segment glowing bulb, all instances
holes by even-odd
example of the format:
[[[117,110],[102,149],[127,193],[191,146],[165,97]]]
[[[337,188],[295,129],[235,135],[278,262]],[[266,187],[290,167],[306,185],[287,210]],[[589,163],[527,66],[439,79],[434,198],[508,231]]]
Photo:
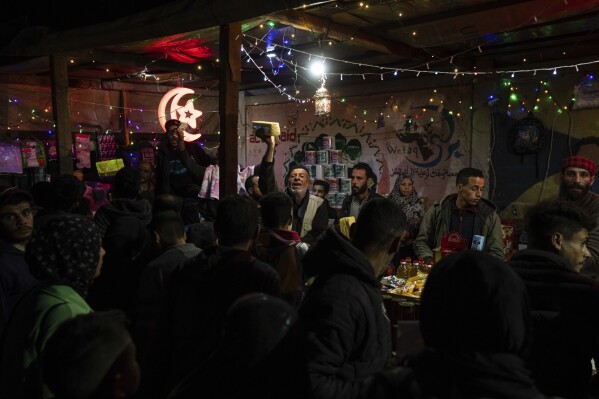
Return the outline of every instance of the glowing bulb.
[[[316,61],[311,64],[310,69],[313,75],[318,76],[322,76],[325,72],[325,67],[324,62]]]

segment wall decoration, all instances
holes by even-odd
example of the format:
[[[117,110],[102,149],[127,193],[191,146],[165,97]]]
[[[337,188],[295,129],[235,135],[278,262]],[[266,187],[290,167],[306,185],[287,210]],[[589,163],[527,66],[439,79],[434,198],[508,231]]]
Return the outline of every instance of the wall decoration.
[[[312,114],[307,106],[302,107],[294,126],[288,123],[288,115],[297,108],[297,104],[248,106],[247,116],[248,120],[263,119],[278,121],[281,126],[281,142],[277,148],[275,159],[276,178],[279,187],[284,187],[284,178],[291,162],[306,163],[306,158],[317,166],[321,152],[328,151],[329,163],[332,155],[341,164],[347,165],[348,171],[359,161],[368,163],[376,173],[378,182],[377,192],[387,195],[398,175],[406,173],[414,176],[416,187],[422,196],[437,199],[455,191],[455,176],[459,170],[467,165],[469,157],[463,156],[470,150],[464,146],[465,133],[470,131],[469,118],[462,118],[459,112],[452,112],[445,97],[437,94],[433,98],[425,93],[415,93],[409,98],[395,100],[393,96],[385,95],[352,98],[346,101],[334,101],[330,115],[318,117]],[[247,158],[248,165],[259,164],[266,148],[265,144],[248,129]],[[325,150],[325,137],[332,140],[330,150]],[[482,165],[472,165],[484,169]],[[384,122],[380,121],[383,114]]]
[[[91,168],[90,153],[90,134],[75,134],[75,153],[77,161],[77,169],[87,168]]]
[[[160,101],[158,109],[158,116],[161,127],[165,131],[165,124],[168,119],[178,119],[180,122],[188,124],[190,128],[195,129],[199,127],[197,120],[203,115],[202,111],[194,109],[194,99],[188,99],[185,105],[180,105],[179,102],[183,96],[196,93],[191,89],[182,87],[178,87],[167,92]],[[198,133],[194,134],[186,131],[184,134],[184,140],[187,142],[191,142],[200,138],[202,134]],[[167,113],[167,106],[169,102],[171,102],[169,110]]]
[[[0,143],[0,173],[8,173],[23,174],[23,168],[21,150],[19,145],[12,144],[8,144]]]
[[[35,140],[27,140],[21,144],[22,162],[23,168],[40,167],[46,167],[46,152],[43,144]]]

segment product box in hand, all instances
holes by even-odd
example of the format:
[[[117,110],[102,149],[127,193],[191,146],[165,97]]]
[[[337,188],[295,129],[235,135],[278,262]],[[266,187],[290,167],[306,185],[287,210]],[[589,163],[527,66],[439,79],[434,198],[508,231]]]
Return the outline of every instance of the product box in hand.
[[[280,136],[281,130],[280,132],[280,127],[279,123],[275,122],[259,121],[252,121],[252,128],[254,132],[255,136],[265,141],[267,137],[274,136]]]
[[[96,161],[96,166],[99,176],[102,177],[112,176],[116,174],[120,169],[124,167],[123,159],[115,159],[97,162]]]

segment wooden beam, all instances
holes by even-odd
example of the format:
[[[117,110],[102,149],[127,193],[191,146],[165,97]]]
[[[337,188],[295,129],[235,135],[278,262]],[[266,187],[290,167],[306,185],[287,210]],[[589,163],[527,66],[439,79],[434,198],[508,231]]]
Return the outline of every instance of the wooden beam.
[[[181,0],[168,2],[164,5],[108,22],[80,27],[51,33],[40,31],[38,35],[29,34],[12,41],[10,45],[3,49],[3,55],[31,55],[35,56],[117,45],[190,32],[254,18],[258,15],[265,15],[278,11],[315,3],[315,1],[295,0],[272,1],[256,0],[234,0],[220,1]]]
[[[355,45],[377,51],[381,53],[395,55],[399,58],[416,59],[421,59],[430,58],[430,55],[421,50],[402,43],[384,39],[379,37],[364,33],[354,28],[332,22],[331,20],[319,17],[300,11],[293,10],[291,11],[282,11],[270,16],[274,21],[318,34],[325,35],[327,39],[332,39],[354,44]]]
[[[241,30],[241,24],[237,22],[220,26],[220,54],[221,60],[219,92],[220,132],[219,162],[220,168],[220,184],[219,191],[220,197],[237,193],[238,140],[239,85],[241,78],[241,53],[240,49],[242,41]]]
[[[136,54],[101,50],[99,49],[90,49],[88,50],[69,53],[69,55],[78,60],[84,59],[90,61],[94,61],[97,63],[124,65],[139,67],[141,72],[146,66],[149,71],[162,71],[179,72],[199,75],[197,67],[197,64],[188,64],[162,59],[157,59]],[[210,68],[206,64],[205,68]]]
[[[68,80],[67,57],[63,55],[50,55],[51,82],[52,92],[53,114],[56,125],[56,131],[58,155],[59,174],[73,174],[73,154],[72,150],[73,138],[71,128],[71,121],[69,112],[68,91]]]

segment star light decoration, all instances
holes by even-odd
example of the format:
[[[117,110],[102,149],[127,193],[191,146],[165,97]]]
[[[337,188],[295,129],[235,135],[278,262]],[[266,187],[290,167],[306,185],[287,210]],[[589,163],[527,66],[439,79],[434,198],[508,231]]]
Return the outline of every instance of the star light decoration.
[[[179,121],[183,123],[187,123],[190,127],[195,129],[197,126],[196,120],[203,114],[203,112],[194,108],[193,101],[189,100],[185,106],[176,109],[176,111],[179,115]]]

